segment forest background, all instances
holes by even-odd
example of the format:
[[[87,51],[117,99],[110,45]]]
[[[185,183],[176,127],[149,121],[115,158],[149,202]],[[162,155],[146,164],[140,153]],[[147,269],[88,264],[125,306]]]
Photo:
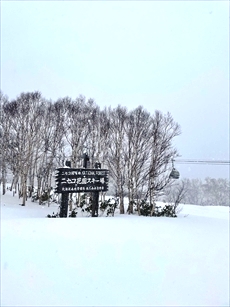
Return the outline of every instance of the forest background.
[[[132,110],[119,105],[115,108],[108,107],[101,109],[92,98],[87,100],[83,95],[73,99],[69,97],[60,98],[55,101],[45,99],[40,92],[33,92],[21,93],[16,99],[10,100],[1,92],[1,123],[0,127],[1,137],[1,179],[4,195],[6,190],[7,174],[12,173],[11,190],[18,191],[24,205],[27,197],[31,197],[36,185],[37,197],[41,203],[44,193],[50,193],[54,186],[54,178],[56,169],[65,165],[65,160],[70,160],[73,168],[83,168],[83,154],[87,153],[89,157],[88,168],[94,168],[95,162],[100,162],[102,168],[109,169],[110,175],[110,194],[118,198],[120,202],[120,213],[124,213],[124,196],[129,198],[129,211],[133,214],[133,204],[137,201],[147,200],[152,203],[159,199],[167,201],[178,191],[183,192],[183,201],[190,204],[209,205],[229,205],[229,181],[224,178],[215,179],[208,177],[204,180],[183,178],[178,181],[172,179],[173,161],[180,155],[172,142],[181,134],[180,126],[173,119],[170,113],[163,114],[158,109],[152,114],[140,106]]]

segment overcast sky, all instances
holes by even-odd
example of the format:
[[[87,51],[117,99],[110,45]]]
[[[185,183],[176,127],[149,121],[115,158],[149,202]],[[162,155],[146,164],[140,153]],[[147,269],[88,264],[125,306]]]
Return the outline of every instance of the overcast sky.
[[[174,142],[181,155],[181,159],[229,160],[229,1],[221,1],[101,1],[1,1],[1,90],[11,99],[17,97],[21,92],[39,90],[44,97],[54,100],[60,97],[68,96],[75,98],[81,94],[89,98],[94,98],[98,105],[116,107],[119,103],[130,110],[140,105],[152,113],[157,109],[165,113],[169,111],[173,117],[181,126],[182,133]],[[182,176],[191,178],[220,177],[229,178],[229,167],[225,166],[181,165],[176,165]]]

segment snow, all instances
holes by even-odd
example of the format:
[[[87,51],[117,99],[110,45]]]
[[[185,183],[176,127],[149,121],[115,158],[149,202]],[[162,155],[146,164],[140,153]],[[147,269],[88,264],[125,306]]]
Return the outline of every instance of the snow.
[[[113,217],[83,218],[47,218],[46,215],[57,211],[57,205],[53,204],[49,207],[28,201],[25,207],[19,206],[20,200],[7,191],[6,195],[1,195],[1,306],[220,306],[229,306],[229,207],[203,207],[191,205],[182,205],[183,209],[177,218],[158,217],[142,217],[126,215],[117,215]]]

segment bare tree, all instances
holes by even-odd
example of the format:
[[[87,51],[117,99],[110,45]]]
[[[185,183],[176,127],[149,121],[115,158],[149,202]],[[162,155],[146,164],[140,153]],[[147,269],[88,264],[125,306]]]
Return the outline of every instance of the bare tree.
[[[153,205],[151,215],[153,215],[155,208],[155,201],[160,191],[170,183],[169,173],[171,160],[178,155],[177,150],[172,146],[172,142],[174,138],[180,134],[180,128],[178,124],[174,121],[170,113],[163,115],[160,111],[156,111],[152,119],[152,123],[151,130],[152,136],[150,140],[151,148],[149,160],[148,182],[148,190],[146,196],[150,201]]]
[[[92,168],[94,167],[95,163],[100,161],[101,151],[101,130],[100,109],[96,104],[93,99],[89,99],[86,104],[86,111],[88,115],[88,119],[87,132],[85,142],[85,148],[88,153],[89,157],[90,164]]]
[[[72,167],[82,166],[81,163],[81,156],[85,147],[86,140],[89,133],[89,109],[86,103],[85,97],[81,96],[73,100],[67,97],[62,99],[61,103],[65,104],[65,113],[66,111],[65,120],[65,136],[67,143],[70,148],[70,153],[71,163]]]
[[[19,182],[19,196],[23,198],[22,203],[24,206],[26,201],[27,195],[27,184],[29,172],[33,158],[34,153],[34,149],[41,144],[40,134],[38,132],[40,128],[41,124],[41,118],[38,117],[37,111],[41,103],[42,99],[40,92],[33,92],[31,93],[23,93],[14,100],[8,103],[7,110],[7,114],[9,122],[11,122],[11,129],[10,138],[7,145],[11,153],[13,158],[8,161],[14,174],[14,179]]]
[[[183,200],[185,200],[188,190],[188,186],[186,178],[175,183],[165,189],[164,188],[165,200],[172,208],[172,213],[174,214],[178,214],[180,211],[179,204],[182,203]]]
[[[52,104],[51,102],[45,101],[43,105],[41,105],[37,112],[42,124],[41,124],[39,133],[41,141],[36,148],[34,162],[37,179],[38,188],[37,189],[37,196],[39,200],[39,204],[41,204],[45,194],[48,201],[49,199],[51,190],[53,173],[55,169],[56,157],[58,155],[58,151],[63,147],[64,127],[64,118],[61,106],[57,104]]]
[[[107,164],[109,168],[111,176],[114,182],[115,187],[117,196],[120,200],[120,213],[124,215],[124,185],[126,180],[125,175],[126,177],[126,163],[124,151],[125,145],[125,123],[127,119],[127,108],[119,106],[112,110],[111,108],[109,109],[110,127],[110,146],[108,147]]]
[[[7,163],[9,159],[10,158],[8,145],[10,137],[11,129],[11,122],[8,118],[8,99],[1,91],[0,94],[1,107],[0,120],[0,166],[1,170],[0,175],[0,181],[2,184],[2,190],[3,196],[6,192],[6,185],[7,167]]]
[[[139,205],[139,197],[141,192],[146,184],[146,180],[144,180],[147,169],[147,163],[149,154],[150,146],[149,142],[150,136],[150,130],[151,120],[150,113],[144,110],[142,106],[140,106],[129,113],[127,118],[126,125],[127,144],[125,152],[125,158],[127,162],[127,182],[129,202],[128,211],[129,213],[133,213],[133,205],[136,200]]]

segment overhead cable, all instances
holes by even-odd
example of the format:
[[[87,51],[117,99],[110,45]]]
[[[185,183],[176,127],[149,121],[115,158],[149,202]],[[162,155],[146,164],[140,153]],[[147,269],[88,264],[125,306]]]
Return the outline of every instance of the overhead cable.
[[[230,165],[230,161],[222,160],[200,160],[192,159],[194,160],[190,159],[177,159],[173,161],[178,164],[200,164],[217,165]]]

